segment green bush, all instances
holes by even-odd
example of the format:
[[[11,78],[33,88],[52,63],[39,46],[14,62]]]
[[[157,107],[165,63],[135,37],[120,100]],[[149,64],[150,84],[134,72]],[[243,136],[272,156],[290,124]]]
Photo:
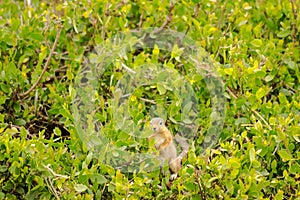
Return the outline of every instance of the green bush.
[[[0,199],[125,199],[299,199],[300,195],[300,156],[299,145],[300,141],[299,64],[300,18],[298,12],[300,4],[294,0],[268,1],[175,1],[169,2],[163,1],[70,1],[62,3],[55,1],[13,1],[3,0],[0,5],[0,167]],[[226,103],[226,116],[220,138],[214,146],[202,150],[203,138],[208,134],[213,101],[203,77],[191,72],[191,66],[182,56],[182,48],[173,45],[170,52],[152,48],[124,52],[103,71],[94,96],[97,113],[85,116],[97,120],[103,137],[97,140],[119,148],[127,148],[134,152],[148,152],[149,146],[146,140],[128,135],[113,121],[113,97],[116,87],[127,72],[124,65],[134,70],[139,70],[139,66],[145,64],[162,64],[177,71],[192,85],[200,109],[197,117],[198,131],[176,180],[170,182],[169,175],[163,176],[157,169],[151,172],[135,171],[126,173],[114,168],[101,153],[103,149],[89,149],[80,138],[72,110],[74,99],[78,93],[76,89],[76,78],[87,63],[86,58],[96,62],[100,59],[93,48],[104,43],[109,44],[109,39],[119,32],[148,27],[159,27],[176,31],[185,34],[208,52],[224,84]],[[186,110],[190,110],[189,104],[176,96],[176,92],[166,84],[172,80],[161,77],[162,83],[150,83],[136,89],[129,99],[130,113],[135,124],[148,126],[150,109],[154,101],[159,114],[167,113],[168,127],[175,133],[179,128],[177,123],[182,117],[179,105],[184,104]],[[90,131],[96,128],[90,120],[86,129]],[[180,87],[181,80],[174,79],[174,87]]]

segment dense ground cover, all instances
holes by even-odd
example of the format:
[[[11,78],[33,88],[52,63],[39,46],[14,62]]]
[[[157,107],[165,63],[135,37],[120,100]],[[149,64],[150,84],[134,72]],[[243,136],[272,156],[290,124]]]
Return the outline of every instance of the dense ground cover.
[[[300,197],[300,142],[299,51],[300,3],[294,0],[258,1],[166,1],[68,1],[63,3],[56,1],[11,1],[2,0],[0,4],[0,166],[0,199],[51,199],[55,198],[70,199],[95,199],[106,198],[151,199],[155,197],[161,199],[295,199]],[[220,137],[213,146],[203,150],[204,137],[209,131],[212,99],[206,82],[197,74],[188,73],[191,67],[181,56],[185,49],[175,45],[170,47],[170,52],[153,48],[140,48],[119,55],[102,74],[94,95],[96,108],[94,117],[99,125],[99,130],[109,143],[121,149],[128,148],[133,152],[148,152],[149,146],[145,138],[136,138],[119,129],[119,124],[114,121],[113,96],[117,84],[131,70],[139,70],[139,66],[145,63],[163,64],[179,72],[193,87],[200,110],[197,116],[199,128],[177,179],[170,182],[168,176],[161,176],[158,171],[122,172],[104,159],[99,152],[89,148],[81,139],[72,110],[72,105],[77,92],[75,81],[82,68],[87,65],[86,59],[97,60],[94,48],[102,44],[118,32],[151,27],[181,32],[207,51],[224,85],[224,95],[226,99],[226,115]],[[183,103],[166,83],[174,80],[175,90],[183,83],[164,76],[159,83],[148,83],[136,89],[130,98],[130,113],[135,123],[147,127],[152,104],[157,105],[158,114],[165,114],[170,130],[176,133],[184,110],[191,110],[190,104],[186,103],[181,111],[178,102]],[[97,128],[89,121],[88,130]]]

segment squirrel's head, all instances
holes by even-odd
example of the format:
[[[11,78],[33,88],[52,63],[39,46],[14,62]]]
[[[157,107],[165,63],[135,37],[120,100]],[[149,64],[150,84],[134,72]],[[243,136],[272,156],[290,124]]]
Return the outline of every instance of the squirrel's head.
[[[150,124],[154,132],[159,132],[165,127],[164,120],[160,118],[152,118],[150,122]]]

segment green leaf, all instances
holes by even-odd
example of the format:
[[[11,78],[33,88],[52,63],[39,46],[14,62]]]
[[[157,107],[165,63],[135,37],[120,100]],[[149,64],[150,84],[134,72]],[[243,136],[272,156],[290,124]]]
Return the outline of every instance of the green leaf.
[[[158,46],[156,45],[158,44],[155,44],[152,52],[154,56],[155,55],[159,55],[160,50]]]
[[[2,172],[2,173],[7,171],[8,169],[6,165],[0,165],[0,172]]]
[[[175,44],[173,48],[171,53],[171,57],[177,59],[175,60],[180,61],[179,58],[183,53],[184,48],[179,48],[177,44]]]
[[[243,97],[238,97],[235,101],[237,107],[239,108],[243,106],[246,102],[246,99]]]
[[[277,161],[275,159],[271,162],[271,166],[272,170],[276,171],[277,167]]]
[[[184,106],[182,111],[184,114],[188,114],[190,111],[192,107],[193,103],[191,100],[190,102],[189,102],[185,105]]]
[[[287,64],[290,69],[295,70],[296,70],[297,66],[297,64],[293,61],[289,60],[285,60],[284,63]]]
[[[94,183],[100,184],[104,184],[107,183],[107,180],[103,175],[99,174],[93,174],[92,178],[91,176],[91,181]]]
[[[265,77],[265,81],[268,82],[272,81],[274,79],[275,75],[268,75]]]
[[[277,193],[274,198],[274,200],[280,200],[284,199],[284,192],[283,191],[279,189],[277,192]]]
[[[27,133],[26,129],[22,126],[20,131],[20,135],[21,137],[26,139],[27,137]]]
[[[42,34],[41,33],[33,32],[34,33],[30,33],[30,38],[39,42],[45,41],[44,40],[44,38]]]
[[[20,112],[21,110],[21,106],[17,101],[16,104],[15,102],[13,106],[15,111],[16,112]]]
[[[54,134],[58,136],[61,136],[61,130],[57,127],[55,127],[53,131]]]
[[[286,105],[288,102],[286,96],[282,93],[280,92],[278,97],[281,104]]]
[[[250,160],[251,164],[255,159],[255,155],[256,153],[254,148],[251,148],[249,152]]]
[[[14,125],[23,126],[26,124],[26,121],[23,119],[16,119],[14,123],[16,124]]]
[[[19,60],[18,65],[20,65],[24,63],[28,62],[29,58],[27,55],[22,55]]]
[[[279,150],[278,153],[281,158],[282,158],[283,162],[286,162],[292,159],[292,156],[287,150],[283,149],[281,150]]]
[[[7,84],[1,83],[0,82],[0,87],[3,92],[7,94],[10,92],[10,88]]]
[[[88,189],[86,185],[80,184],[76,184],[74,187],[75,190],[80,193],[83,192]]]
[[[262,40],[259,39],[255,39],[251,41],[251,45],[252,45],[256,47],[261,47],[263,43],[262,44]]]
[[[289,170],[291,174],[296,174],[294,175],[300,174],[300,165],[297,163],[295,163],[291,165],[290,170]]]
[[[256,92],[255,96],[256,96],[257,99],[260,99],[266,95],[266,92],[264,88],[259,88]]]
[[[236,119],[235,121],[235,125],[238,126],[241,124],[249,124],[250,122],[248,118],[241,117],[241,118]]]
[[[185,124],[191,124],[193,122],[188,118],[184,118],[183,121]]]
[[[157,84],[157,89],[160,95],[161,95],[165,94],[167,90],[164,86],[165,85],[159,84]]]
[[[3,96],[0,96],[0,105],[4,104],[6,101],[6,99],[8,99],[5,95],[1,95]]]
[[[3,123],[4,119],[4,114],[1,114],[0,112],[0,123]],[[0,134],[2,131],[0,127],[0,129]],[[1,106],[1,102],[0,104]],[[0,97],[0,99],[1,99],[1,98]]]
[[[291,35],[291,30],[287,30],[289,29],[281,31],[278,33],[277,32],[277,37],[282,38],[284,38],[290,35]]]

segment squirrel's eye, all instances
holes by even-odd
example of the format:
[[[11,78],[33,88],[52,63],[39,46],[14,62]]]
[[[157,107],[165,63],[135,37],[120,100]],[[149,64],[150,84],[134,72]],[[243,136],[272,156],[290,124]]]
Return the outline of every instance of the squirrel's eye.
[[[163,125],[161,121],[159,124],[162,125]]]

